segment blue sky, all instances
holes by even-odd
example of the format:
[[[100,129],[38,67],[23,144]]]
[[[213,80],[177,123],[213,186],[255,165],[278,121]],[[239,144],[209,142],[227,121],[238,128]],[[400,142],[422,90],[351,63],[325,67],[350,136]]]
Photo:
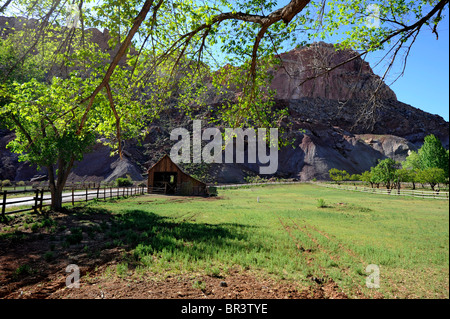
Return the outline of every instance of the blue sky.
[[[440,40],[436,40],[436,36],[427,28],[423,29],[412,49],[410,53],[404,75],[395,82],[391,87],[396,94],[399,101],[409,104],[432,114],[437,114],[441,116],[449,122],[449,18],[447,15],[440,25],[438,31]],[[401,68],[399,60],[396,67],[386,81],[388,85],[395,79]],[[374,53],[367,59],[371,65],[375,65],[382,52]],[[374,71],[381,76],[384,69],[376,68]],[[449,13],[447,8],[446,15]]]

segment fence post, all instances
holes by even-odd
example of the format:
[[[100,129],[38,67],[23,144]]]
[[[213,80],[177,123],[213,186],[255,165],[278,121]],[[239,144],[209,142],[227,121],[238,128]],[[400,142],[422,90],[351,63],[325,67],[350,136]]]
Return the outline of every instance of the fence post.
[[[88,202],[88,189],[86,186],[86,202]]]
[[[99,199],[99,186],[97,189],[97,199]]]
[[[7,194],[7,190],[5,190],[4,189],[3,194],[2,198],[3,196],[2,209],[2,215],[3,219],[5,217],[6,205]]]
[[[74,206],[74,189],[72,186],[72,206]]]
[[[35,196],[34,198],[35,204],[33,208],[34,209],[34,213],[37,214],[38,205],[39,195],[39,189],[36,189],[35,192]]]
[[[39,211],[42,213],[43,200],[44,190],[42,189],[41,188],[40,197]]]
[[[106,188],[104,188],[104,195],[103,193],[104,197],[103,195],[105,201],[106,199]]]

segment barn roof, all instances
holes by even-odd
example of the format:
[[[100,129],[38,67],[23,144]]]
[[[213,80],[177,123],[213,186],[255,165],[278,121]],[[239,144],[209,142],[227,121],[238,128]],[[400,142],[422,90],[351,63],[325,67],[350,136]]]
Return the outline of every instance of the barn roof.
[[[179,165],[172,160],[169,155],[165,154],[161,159],[148,169],[148,173],[156,167],[162,161],[166,158],[172,163],[173,163],[176,168],[183,174],[194,180],[199,183],[206,185],[206,183],[202,182],[188,174],[181,169]]]

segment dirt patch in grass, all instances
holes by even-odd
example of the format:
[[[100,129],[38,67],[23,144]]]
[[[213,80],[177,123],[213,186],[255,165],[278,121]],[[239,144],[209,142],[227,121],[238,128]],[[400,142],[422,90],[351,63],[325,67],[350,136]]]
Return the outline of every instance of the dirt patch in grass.
[[[80,283],[80,288],[66,288],[65,283],[65,274],[55,275],[47,281],[25,286],[9,294],[3,298],[34,299],[38,298],[59,299],[326,299],[343,299],[348,297],[339,291],[339,287],[332,281],[301,290],[291,282],[284,281],[280,282],[272,279],[262,278],[245,270],[239,270],[231,271],[229,275],[220,278],[204,275],[185,274],[181,275],[168,275],[162,279],[160,274],[131,275],[123,278],[113,275],[105,275],[106,269],[113,264],[109,263],[81,278]]]
[[[155,274],[148,271],[140,273],[135,269],[125,276],[120,277],[116,274],[109,274],[108,269],[117,267],[127,251],[127,247],[123,243],[126,238],[121,238],[120,232],[113,232],[116,217],[107,211],[86,207],[73,209],[64,213],[53,213],[47,216],[41,215],[23,215],[0,225],[0,298],[10,299],[25,298],[126,298],[139,299],[143,298],[166,299],[178,298],[189,299],[209,298],[214,299],[252,299],[347,298],[332,281],[326,281],[301,289],[292,281],[278,281],[259,276],[249,270],[233,269],[221,277],[188,273],[162,277],[161,273]],[[70,273],[66,272],[66,267],[72,264],[80,265],[81,285],[79,289],[70,289],[66,287],[66,279]]]

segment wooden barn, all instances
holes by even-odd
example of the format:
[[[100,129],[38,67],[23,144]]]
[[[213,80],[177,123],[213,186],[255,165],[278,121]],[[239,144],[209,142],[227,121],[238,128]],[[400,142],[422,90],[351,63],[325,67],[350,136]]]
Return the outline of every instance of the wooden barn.
[[[171,194],[191,196],[204,196],[208,195],[208,190],[206,184],[190,176],[181,170],[181,168],[172,161],[167,154],[148,170],[148,193],[156,193]]]

